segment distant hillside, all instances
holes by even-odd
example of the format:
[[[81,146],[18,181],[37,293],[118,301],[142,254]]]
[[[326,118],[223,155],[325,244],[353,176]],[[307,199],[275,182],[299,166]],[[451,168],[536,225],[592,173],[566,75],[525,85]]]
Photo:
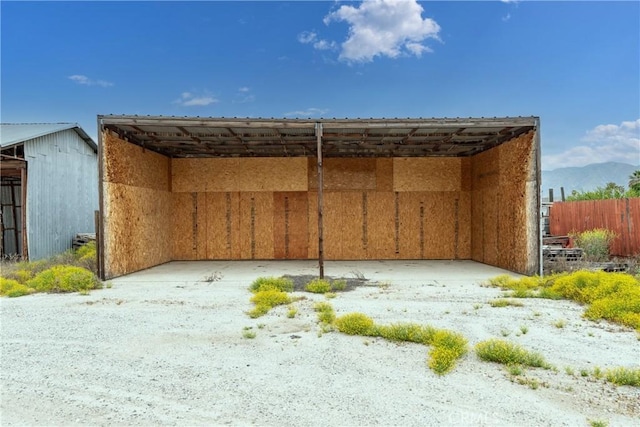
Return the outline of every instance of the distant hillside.
[[[560,195],[560,188],[564,186],[565,196],[571,195],[572,190],[583,191],[590,191],[600,187],[605,187],[607,183],[612,182],[622,186],[626,189],[628,188],[629,177],[635,170],[639,170],[640,166],[614,162],[591,164],[582,167],[573,167],[561,168],[549,171],[542,170],[542,196],[547,198],[549,188],[553,188],[554,192],[554,198],[559,201]]]

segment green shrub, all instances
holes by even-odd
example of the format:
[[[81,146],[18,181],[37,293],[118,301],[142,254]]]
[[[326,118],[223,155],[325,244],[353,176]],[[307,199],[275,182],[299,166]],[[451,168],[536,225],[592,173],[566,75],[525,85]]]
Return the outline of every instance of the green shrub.
[[[413,323],[394,323],[396,324],[374,326],[371,335],[378,336],[391,341],[411,342],[428,345],[433,342],[433,337],[437,330],[430,326],[425,326]]]
[[[75,252],[77,258],[82,261],[95,261],[97,257],[96,244],[95,240],[88,243],[79,247]]]
[[[489,304],[493,307],[499,307],[514,306],[519,307],[523,306],[522,302],[505,299],[497,299],[489,301]]]
[[[428,364],[431,369],[438,374],[442,375],[450,371],[455,365],[458,359],[467,353],[467,340],[460,334],[446,330],[438,330],[433,335],[430,344],[433,346],[429,353],[429,360]]]
[[[0,295],[10,297],[17,297],[30,294],[36,291],[15,280],[6,278],[0,277]]]
[[[604,374],[606,380],[614,384],[619,385],[626,385],[636,387],[640,387],[640,369],[632,369],[621,367],[615,368],[606,370]]]
[[[336,316],[333,308],[330,303],[324,302],[319,302],[314,305],[314,309],[318,314],[318,320],[322,323],[328,325],[332,324],[335,320]]]
[[[589,305],[584,314],[585,318],[592,320],[604,319],[628,326],[640,330],[640,280],[632,275],[624,273],[610,273],[602,271],[591,271],[581,270],[569,274],[565,273],[548,276],[541,278],[531,278],[515,279],[505,275],[491,279],[489,283],[502,288],[514,290],[511,296],[535,297],[553,299],[568,299]],[[538,287],[533,286],[537,281]]]
[[[530,352],[517,344],[498,339],[490,339],[476,344],[475,349],[476,353],[481,360],[499,363],[507,365],[516,364],[533,367],[541,367],[547,369],[551,366],[547,363],[542,355],[538,353]]]
[[[284,292],[292,292],[294,288],[293,280],[287,278],[281,277],[258,277],[250,286],[250,292],[256,293],[262,291],[272,290],[276,290]]]
[[[291,300],[288,293],[273,289],[257,291],[252,297],[250,301],[256,305],[262,305],[267,306],[271,308],[278,305],[282,305],[289,304]]]
[[[606,229],[593,229],[577,233],[571,233],[570,235],[574,240],[575,245],[583,250],[583,258],[588,261],[603,262],[609,260],[610,253],[609,250],[611,242],[615,239],[616,234]]]
[[[347,287],[347,281],[345,280],[334,280],[331,284],[331,286],[332,290],[336,291],[342,291],[346,289]]]
[[[309,292],[316,293],[323,293],[330,292],[332,289],[331,284],[328,280],[322,279],[314,279],[305,286],[305,290]]]
[[[92,289],[101,288],[101,283],[92,272],[84,268],[80,267],[65,265],[58,265],[50,268],[37,274],[35,277],[27,281],[26,285],[34,289],[38,292],[63,293],[66,292],[85,292]]]
[[[364,314],[355,312],[357,313],[350,313],[337,318],[335,321],[336,328],[341,332],[351,335],[369,335],[373,329],[374,323],[372,319]]]

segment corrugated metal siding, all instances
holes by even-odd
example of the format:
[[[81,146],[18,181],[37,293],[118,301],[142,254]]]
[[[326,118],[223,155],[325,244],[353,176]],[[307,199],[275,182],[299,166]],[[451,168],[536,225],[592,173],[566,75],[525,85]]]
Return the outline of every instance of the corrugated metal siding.
[[[72,130],[67,130],[51,134],[25,142],[25,157],[28,163],[27,192],[27,227],[29,258],[35,260],[47,257],[71,248],[72,238],[78,233],[95,233],[94,211],[98,209],[98,178],[97,155],[87,143]]]

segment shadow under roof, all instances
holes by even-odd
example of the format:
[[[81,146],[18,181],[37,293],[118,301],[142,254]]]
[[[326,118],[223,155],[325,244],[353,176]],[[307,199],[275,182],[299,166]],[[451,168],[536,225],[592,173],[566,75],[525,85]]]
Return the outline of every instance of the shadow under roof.
[[[537,128],[539,121],[538,117],[394,119],[274,119],[252,118],[217,118],[146,116],[109,116],[98,116],[100,129],[114,132],[127,141],[172,158],[217,157],[315,157],[318,143],[317,132],[321,134],[323,157],[463,157],[477,154]]]

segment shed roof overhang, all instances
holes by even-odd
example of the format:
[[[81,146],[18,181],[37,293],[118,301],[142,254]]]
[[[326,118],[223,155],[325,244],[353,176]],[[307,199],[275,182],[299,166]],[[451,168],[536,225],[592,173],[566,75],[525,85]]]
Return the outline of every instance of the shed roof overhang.
[[[218,118],[147,116],[110,116],[98,116],[99,131],[110,130],[129,142],[172,158],[215,157],[315,157],[317,152],[317,139],[321,137],[323,157],[466,157],[490,149],[538,127],[538,117],[409,119],[274,119],[252,118]]]

